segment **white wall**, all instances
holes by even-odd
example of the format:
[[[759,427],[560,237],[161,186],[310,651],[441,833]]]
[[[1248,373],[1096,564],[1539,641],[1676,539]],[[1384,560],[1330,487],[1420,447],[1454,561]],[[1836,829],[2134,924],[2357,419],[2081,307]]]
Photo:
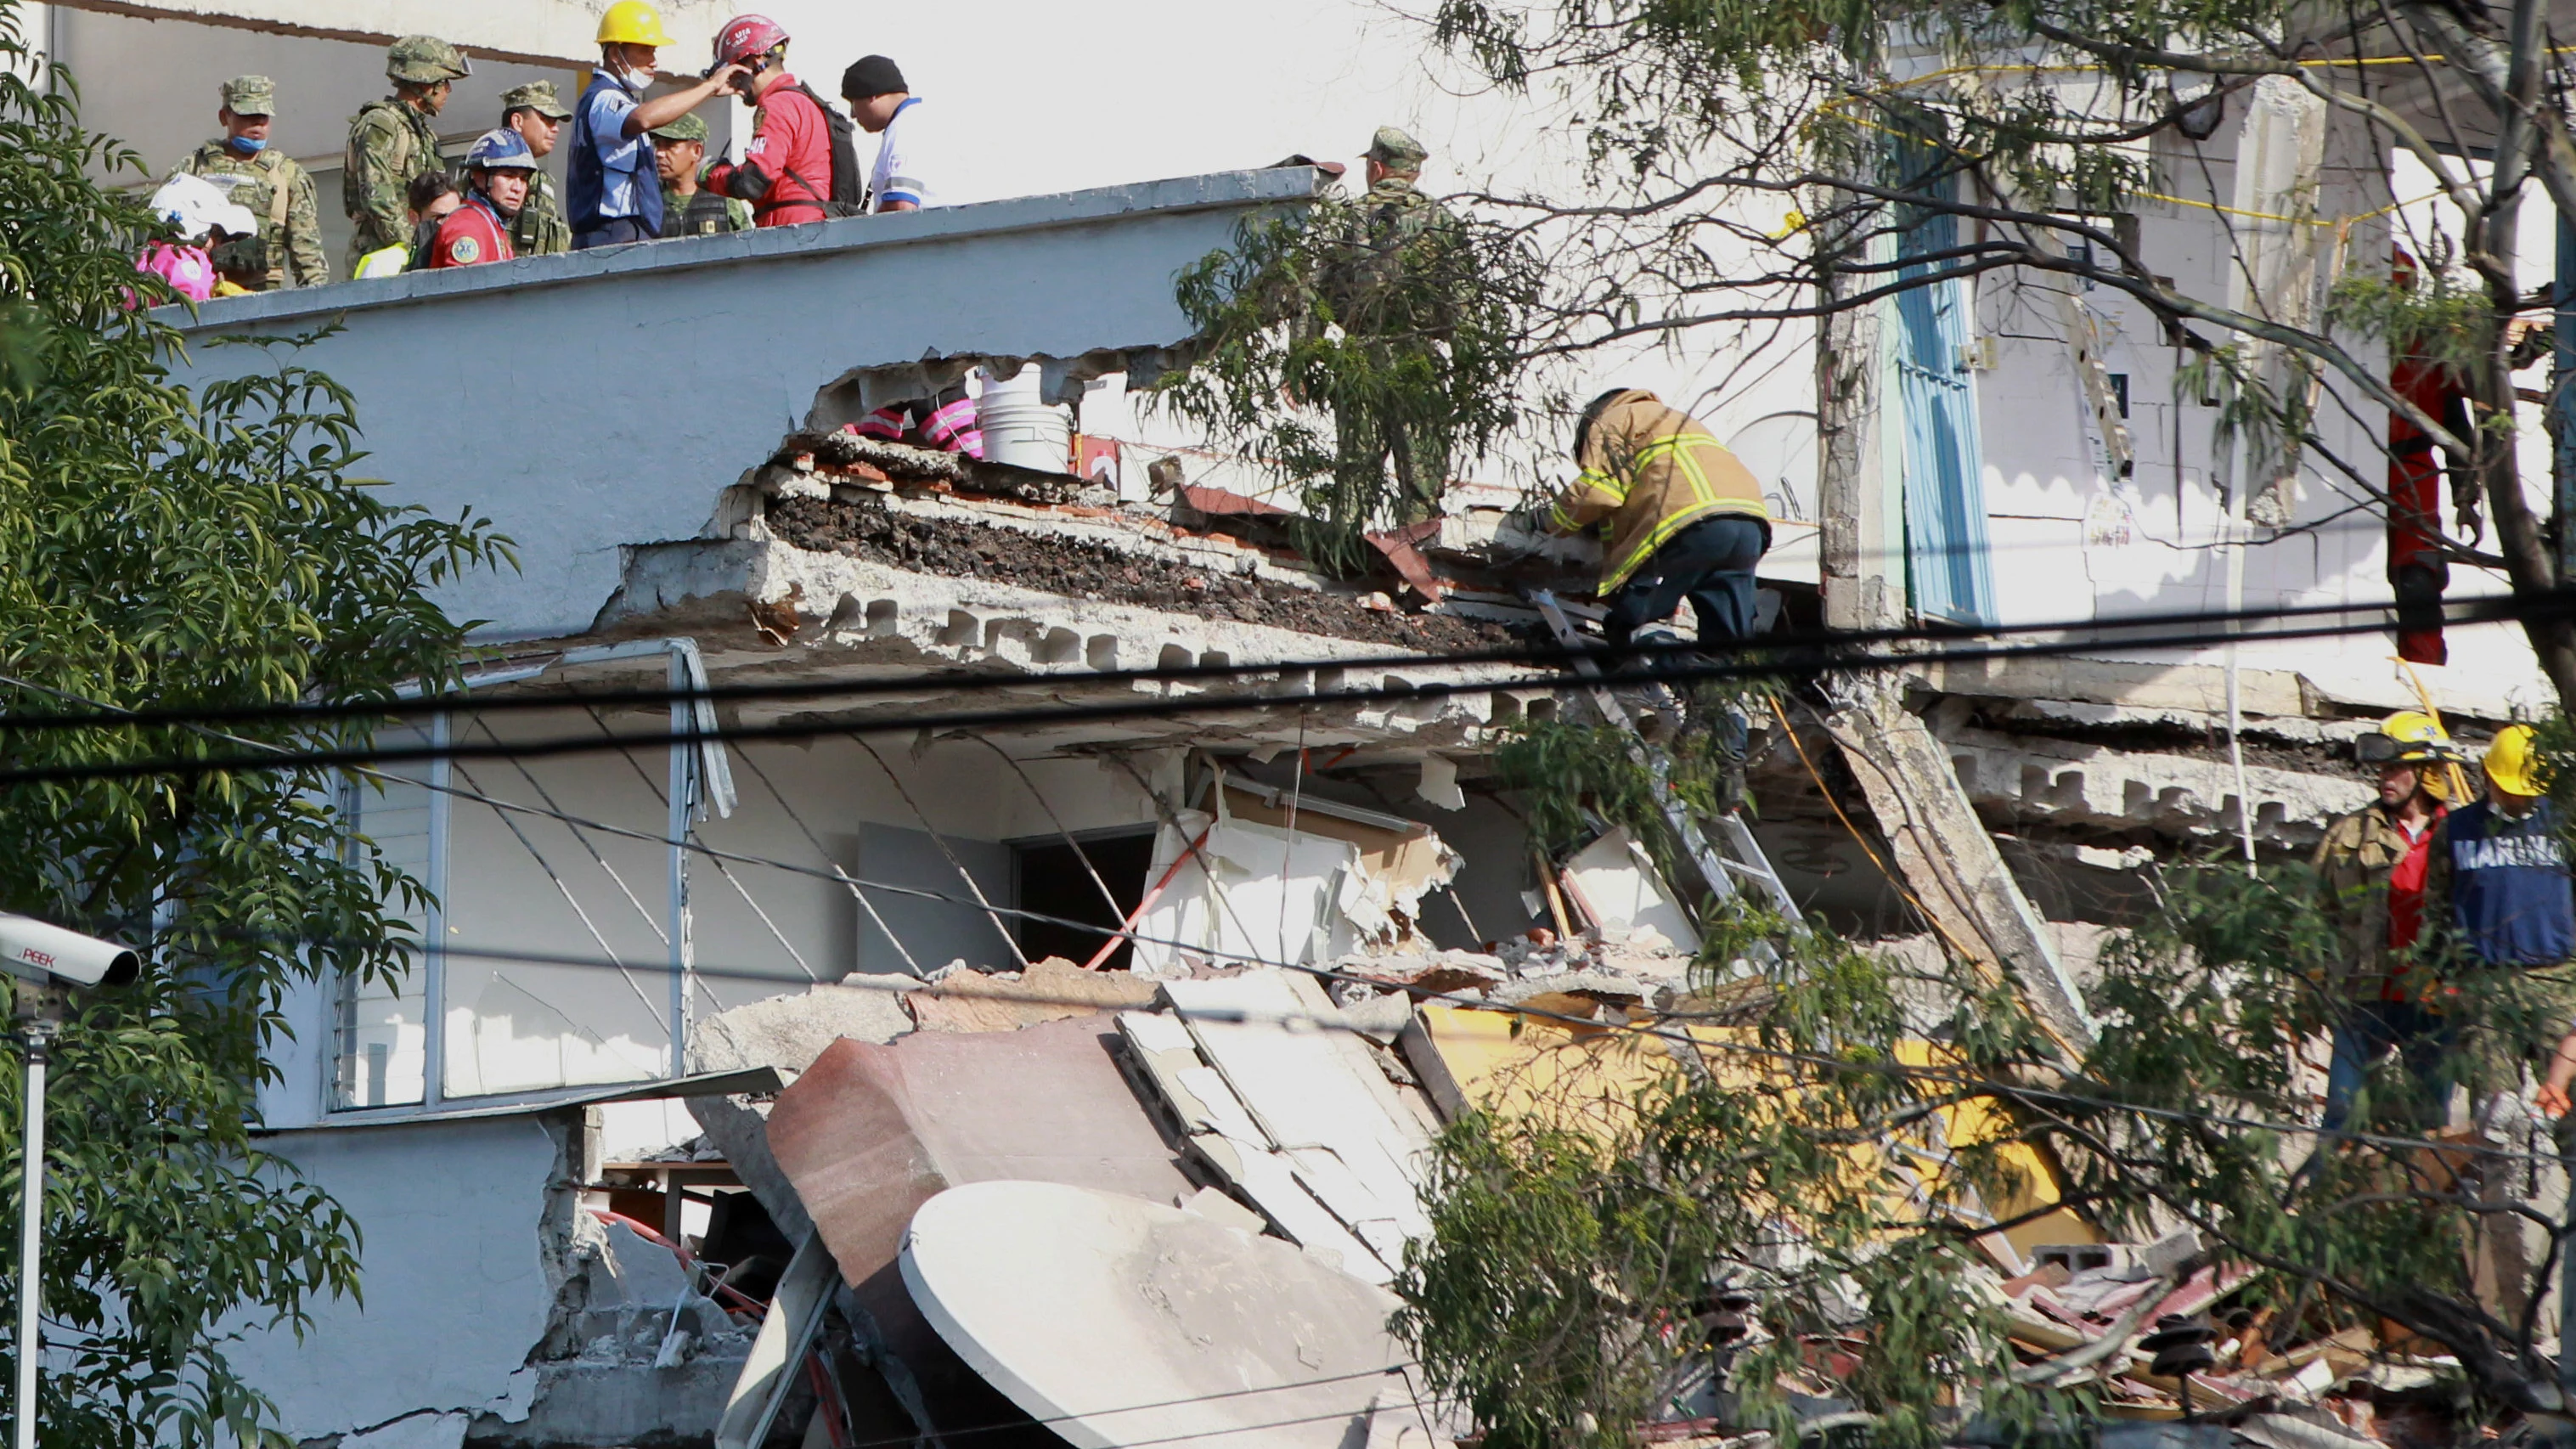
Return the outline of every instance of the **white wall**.
[[[2097,432],[2049,293],[1998,273],[1981,283],[1979,330],[1998,343],[1998,366],[1977,376],[1984,437],[1990,538],[2000,617],[2009,625],[2226,608],[2225,481],[2228,460],[2215,455],[2217,410],[2175,391],[2180,353],[2148,310],[2109,286],[2084,293],[2104,338],[2105,369],[2128,377],[2135,465],[2126,481],[2103,472]],[[2243,604],[2248,609],[2387,601],[2385,514],[2345,475],[2313,450],[2304,457],[2291,530],[2255,530],[2245,554]],[[2242,105],[2197,157],[2164,152],[2164,185],[2181,201],[2140,204],[2141,245],[2149,265],[2193,294],[2226,304],[2230,232],[2207,203],[2233,200],[2233,142]],[[2333,131],[2317,209],[2324,219],[2352,218],[2341,253],[2346,268],[2385,274],[2390,232],[2384,211],[2408,186],[2391,180],[2351,127]],[[2388,634],[2372,632],[2241,649],[2243,667],[2296,670],[2327,686],[2392,700],[2403,687]],[[2418,668],[2435,694],[2490,700],[2534,695],[2540,676],[2518,627],[2493,625],[2447,630],[2451,665]],[[2317,426],[2334,454],[2376,485],[2385,479],[2385,411],[2336,378],[2320,400]],[[2450,597],[2503,592],[2500,577],[2455,565]],[[2221,650],[2141,655],[2162,662],[2217,662]],[[2384,348],[2362,339],[2353,346],[2370,365],[2384,367]],[[2332,258],[2335,240],[2323,231],[2320,250]]]
[[[1011,841],[1056,837],[1046,806],[1076,832],[1151,825],[1155,809],[1132,778],[1083,758],[1023,762],[1045,805],[982,744],[947,740],[921,753],[879,743],[888,772],[846,737],[810,743],[753,743],[731,751],[738,808],[697,824],[696,841],[735,860],[692,853],[687,863],[694,962],[693,1020],[855,971],[904,971],[903,959],[830,870],[956,899],[951,902],[873,891],[868,900],[924,970],[961,958],[978,967],[1009,970],[1017,964],[988,917],[927,831],[940,832],[994,904],[1012,905]],[[470,797],[485,795],[660,839],[666,829],[663,754],[637,750],[633,766],[617,754],[455,762],[450,799],[443,940],[452,948],[562,960],[507,960],[450,953],[443,962],[444,1096],[453,1099],[663,1076],[667,1070],[668,949],[656,928],[667,923],[669,852],[655,844],[522,811],[501,812]],[[284,1008],[295,1037],[277,1056],[284,1080],[263,1096],[263,1119],[277,1127],[313,1124],[325,1114],[335,1040],[335,991],[319,982],[294,991]],[[504,737],[560,735],[589,721],[553,713],[494,717]],[[419,1021],[419,980],[402,985],[399,1015]],[[458,725],[459,742],[487,743],[478,726]],[[398,1067],[417,1081],[417,1045]],[[622,732],[645,723],[636,716],[610,720]],[[425,853],[410,866],[425,879],[433,868]]]
[[[428,30],[483,55],[534,61],[583,61],[594,55],[599,6],[579,0],[444,0],[434,5],[418,0],[69,0],[59,9],[100,9],[201,21],[223,28],[323,36],[380,45],[400,34]],[[720,0],[659,0],[667,29],[696,53],[732,9]]]

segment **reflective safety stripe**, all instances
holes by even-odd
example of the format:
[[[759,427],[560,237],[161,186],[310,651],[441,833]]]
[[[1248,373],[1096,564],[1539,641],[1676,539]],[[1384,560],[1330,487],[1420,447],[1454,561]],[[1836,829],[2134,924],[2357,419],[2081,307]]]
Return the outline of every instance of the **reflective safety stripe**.
[[[1659,520],[1654,527],[1603,581],[1600,591],[1605,594],[1621,585],[1643,565],[1651,555],[1679,532],[1702,519],[1723,514],[1767,520],[1767,513],[1758,502],[1749,504],[1739,500],[1705,502]]]
[[[1699,456],[1699,449],[1721,447],[1713,437],[1695,434],[1680,434],[1651,440],[1636,451],[1628,465],[1632,471],[1669,454],[1678,478],[1687,484],[1683,506],[1660,518],[1605,577],[1600,589],[1604,594],[1618,587],[1637,571],[1650,556],[1683,529],[1707,517],[1722,513],[1768,520],[1767,508],[1758,495],[1749,499],[1721,496],[1714,488]],[[1587,479],[1602,475],[1584,474]],[[1624,488],[1618,494],[1624,502]]]

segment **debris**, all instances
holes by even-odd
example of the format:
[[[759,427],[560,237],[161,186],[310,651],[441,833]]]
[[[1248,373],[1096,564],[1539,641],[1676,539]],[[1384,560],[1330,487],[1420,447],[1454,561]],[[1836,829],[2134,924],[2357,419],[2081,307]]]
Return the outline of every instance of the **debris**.
[[[1417,1195],[1431,1136],[1422,1115],[1408,1108],[1365,1044],[1347,1033],[1313,1031],[1301,1023],[1334,1010],[1311,979],[1273,969],[1221,980],[1168,982],[1162,989],[1181,1017],[1128,1013],[1119,1018],[1121,1034],[1141,1074],[1178,1121],[1197,1155],[1242,1191],[1292,1240],[1335,1253],[1345,1270],[1374,1282],[1390,1282],[1408,1241],[1429,1232]]]
[[[974,1417],[1006,1412],[982,1381],[954,1358],[902,1290],[893,1267],[906,1225],[918,1206],[949,1186],[1003,1179],[1053,1181],[1167,1203],[1197,1190],[1121,1075],[1113,1056],[1115,1029],[1099,1017],[1084,1016],[998,1033],[917,1032],[883,1045],[844,1040],[833,1045],[779,1099],[766,1124],[768,1145],[850,1288],[849,1301],[872,1320],[881,1345],[910,1368],[928,1403]]]
[[[1380,592],[1371,604],[1350,593],[1238,574],[1210,578],[1205,563],[1184,563],[1144,544],[1129,552],[1089,538],[1058,536],[992,524],[961,505],[932,512],[891,510],[885,503],[782,497],[769,503],[765,522],[775,537],[791,547],[851,556],[915,573],[992,579],[1067,597],[1184,612],[1326,637],[1436,652],[1490,650],[1511,645],[1521,637],[1504,624],[1449,613],[1402,613]],[[1187,578],[1199,577],[1206,588],[1194,593],[1183,584]]]
[[[1296,1248],[1162,1204],[1048,1183],[990,1182],[946,1191],[923,1205],[911,1221],[901,1258],[902,1278],[921,1310],[955,1352],[1027,1413],[1079,1449],[1141,1444],[1220,1443],[1251,1449],[1334,1449],[1363,1440],[1387,1397],[1409,1393],[1398,1370],[1408,1356],[1385,1326],[1398,1304],[1391,1295],[1317,1263]]]
[[[1640,947],[1652,953],[1695,955],[1701,940],[1688,915],[1665,887],[1644,848],[1623,825],[1601,836],[1569,860],[1561,873],[1564,884],[1575,904],[1609,942]]]
[[[712,1073],[766,1065],[790,1074],[802,1071],[833,1042],[844,1038],[883,1043],[914,1029],[896,992],[869,987],[820,984],[803,991],[758,1000],[692,1024],[690,1041],[693,1070]]]
[[[1063,957],[1049,957],[1032,964],[1024,973],[959,972],[944,978],[937,992],[906,993],[902,1001],[922,1030],[938,1032],[986,1032],[1013,1031],[1050,1021],[1147,1005],[1155,998],[1155,984],[1123,972],[1089,972]]]
[[[1169,883],[1140,916],[1134,958],[1137,975],[1166,978],[1180,976],[1196,965],[1252,960],[1307,962],[1366,952],[1429,950],[1415,925],[1423,895],[1449,883],[1459,859],[1428,826],[1322,802],[1300,802],[1294,815],[1263,793],[1228,785],[1220,814],[1181,811],[1159,831],[1148,878]]]
[[[1243,1206],[1220,1189],[1209,1187],[1201,1189],[1181,1204],[1182,1209],[1245,1232],[1257,1234],[1265,1231],[1267,1224],[1261,1215]]]

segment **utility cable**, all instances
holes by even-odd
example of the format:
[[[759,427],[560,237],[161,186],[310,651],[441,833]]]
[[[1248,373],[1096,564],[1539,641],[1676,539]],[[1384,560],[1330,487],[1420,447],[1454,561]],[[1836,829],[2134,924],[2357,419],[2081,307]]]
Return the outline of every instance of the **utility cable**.
[[[897,774],[872,745],[855,734],[850,737],[877,765],[942,855],[986,914],[1014,960],[1025,970],[1031,965],[1014,932],[1004,924],[979,883],[936,827]]]
[[[1469,681],[1397,680],[1366,688],[1277,694],[1219,695],[921,714],[876,722],[808,717],[759,726],[690,728],[615,736],[557,736],[497,748],[483,745],[342,748],[245,756],[160,759],[0,770],[0,786],[395,763],[444,758],[539,757],[638,746],[809,739],[842,734],[929,733],[1238,713],[1290,706],[1401,704],[1510,692],[1557,692],[1573,687],[1560,675]],[[1604,672],[1586,687],[1748,680],[2057,657],[2113,647],[2142,651],[2203,647],[2227,640],[2196,633],[2118,642],[2079,641],[1765,663],[1675,662]],[[2386,622],[2376,621],[2267,630],[2242,637],[2255,641],[2289,641],[2383,632]],[[2514,621],[2544,612],[2519,600],[2460,605],[2465,612],[2446,621],[2453,626]]]
[[[1891,1072],[1945,1080],[1985,1095],[2048,1100],[2188,1123],[2234,1126],[2297,1135],[2329,1136],[2402,1150],[2436,1146],[2466,1155],[2536,1162],[2558,1162],[2557,1154],[2528,1153],[2496,1148],[2343,1130],[2328,1134],[2321,1127],[2229,1114],[2156,1107],[2093,1097],[2019,1083],[1971,1077],[1946,1068],[1904,1066],[1897,1063],[1860,1063],[1738,1042],[1704,1039],[1691,1034],[1643,1023],[1618,1023],[1613,1028],[1624,1033],[1641,1033],[1697,1050],[1718,1049],[1808,1065],[1839,1074],[1856,1071]],[[922,888],[858,880],[835,867],[828,873],[779,861],[715,850],[700,843],[679,841],[591,821],[580,822],[609,833],[772,867],[792,873],[836,880],[856,890],[862,887],[968,907],[971,903]],[[1120,931],[1126,939],[1193,951],[1209,957],[1302,972],[1328,982],[1345,982],[1377,990],[1385,984],[1350,972],[1147,937],[1131,931]],[[519,952],[478,951],[471,948],[440,946],[442,953],[522,962],[626,970],[621,961]],[[384,943],[268,933],[234,932],[234,936],[274,940],[297,946],[329,945],[344,949],[374,949]],[[1517,1006],[1506,1008],[1528,1016],[1597,1031],[1605,1024],[1590,1018]],[[987,906],[990,911],[1101,934],[1096,923],[1074,921],[1037,912]],[[1408,992],[1416,999],[1469,1008],[1493,1009],[1493,1003],[1449,993]],[[478,796],[485,804],[547,816],[557,812]],[[715,973],[745,975],[750,979],[796,984],[774,973]],[[80,698],[46,686],[23,685],[60,697]],[[1096,1007],[1096,1002],[1067,1000],[1061,1004]],[[1321,1018],[1312,1018],[1311,1026],[1336,1025]],[[404,949],[427,949],[416,944],[394,943]],[[860,984],[856,973],[839,984]],[[1170,825],[1167,807],[1153,797]],[[908,989],[926,989],[924,983]]]
[[[880,932],[894,947],[913,976],[919,978],[926,973],[867,897],[859,882],[844,871],[806,821],[748,752],[738,752],[738,757],[750,770],[813,847],[830,872],[830,877],[844,885]],[[781,869],[791,869],[783,862],[770,862]]]
[[[1869,1075],[1943,1083],[1964,1096],[2053,1103],[2175,1122],[2364,1143],[2396,1151],[2438,1149],[2446,1154],[2548,1164],[2564,1161],[2556,1152],[2529,1152],[2437,1138],[2336,1129],[2233,1112],[2157,1106],[1988,1076],[1964,1068],[1886,1060],[1856,1060],[1699,1034],[1673,1024],[1708,1019],[1698,1013],[1657,1013],[1657,1021],[1614,1022],[1526,1004],[1501,1004],[1461,992],[1434,992],[1397,987],[1417,1003],[1517,1015],[1584,1034],[1578,1040],[1608,1035],[1647,1039],[1697,1052],[1715,1052],[1810,1069],[1827,1076]],[[1221,1024],[1277,1025],[1287,1029],[1369,1034],[1344,1014],[1171,1007],[1176,1018]],[[953,977],[937,982],[863,971],[829,984],[894,994],[988,1000],[1000,994],[996,989],[952,988]],[[1205,953],[1236,964],[1298,972],[1329,984],[1351,984],[1384,991],[1388,983],[1349,971],[1217,950]],[[613,969],[615,962],[569,954],[456,947],[442,949],[449,955],[544,966]],[[334,946],[352,950],[383,944],[290,933],[230,931],[228,937],[276,947]],[[1101,1011],[1100,999],[1033,991],[1010,991],[1007,1000]],[[794,977],[743,968],[696,967],[707,976],[773,983],[792,988],[805,984]],[[407,951],[427,948],[400,942]]]
[[[1473,650],[1242,662],[1174,664],[1132,669],[780,682],[476,696],[471,708],[491,712],[559,709],[574,701],[597,707],[662,706],[683,702],[735,703],[822,700],[930,693],[943,696],[1083,686],[1188,683],[1329,671],[1392,670],[1485,665],[1562,665],[1589,656],[1549,641]],[[1802,667],[1861,646],[1954,643],[1966,640],[2252,624],[2367,614],[2375,618],[2351,632],[2380,632],[2390,627],[2391,602],[2268,606],[2258,609],[2185,611],[2051,622],[1977,626],[1947,623],[1865,630],[1828,630],[1766,635],[1729,644],[1730,652],[1797,656]],[[451,693],[386,699],[97,710],[88,714],[0,715],[0,730],[250,723],[343,718],[393,718],[453,712],[466,706],[468,695]],[[2510,603],[2513,615],[2576,611],[2576,588],[2446,601],[2446,610]],[[1639,658],[1699,651],[1698,644],[1639,642],[1626,652]],[[2145,646],[2116,639],[2080,641],[2070,647],[2113,649]],[[2225,644],[2226,634],[2185,635],[2185,644]],[[44,688],[0,674],[0,684]],[[2483,617],[2463,617],[2450,622],[2483,622]]]

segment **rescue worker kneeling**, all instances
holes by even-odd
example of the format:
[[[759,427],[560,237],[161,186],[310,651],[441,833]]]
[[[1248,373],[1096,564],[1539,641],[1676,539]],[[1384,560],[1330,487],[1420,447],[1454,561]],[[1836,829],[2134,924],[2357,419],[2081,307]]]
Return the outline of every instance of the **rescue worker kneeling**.
[[[469,186],[463,202],[441,220],[427,250],[426,266],[433,269],[514,260],[516,255],[509,238],[510,225],[524,203],[537,162],[526,142],[515,130],[495,129],[476,139],[464,160]]]
[[[1605,628],[1614,651],[1625,651],[1641,627],[1668,617],[1687,598],[1693,609],[1702,648],[1720,648],[1754,633],[1756,565],[1770,545],[1770,524],[1758,481],[1703,425],[1642,389],[1615,389],[1596,398],[1581,414],[1572,449],[1581,473],[1556,502],[1549,521],[1555,532],[1572,533],[1598,525],[1607,535],[1598,595],[1608,608]]]

